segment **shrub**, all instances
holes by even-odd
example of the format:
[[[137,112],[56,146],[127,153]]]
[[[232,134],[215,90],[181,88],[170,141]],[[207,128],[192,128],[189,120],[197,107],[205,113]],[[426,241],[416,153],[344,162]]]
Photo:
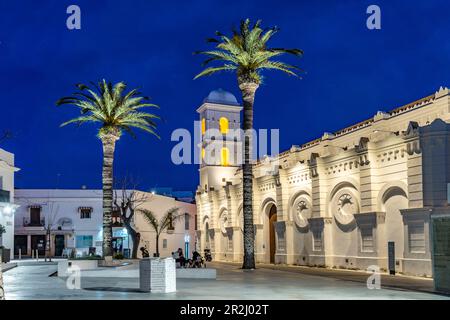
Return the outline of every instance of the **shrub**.
[[[124,255],[121,253],[117,253],[112,257],[115,259],[121,260],[124,259]]]

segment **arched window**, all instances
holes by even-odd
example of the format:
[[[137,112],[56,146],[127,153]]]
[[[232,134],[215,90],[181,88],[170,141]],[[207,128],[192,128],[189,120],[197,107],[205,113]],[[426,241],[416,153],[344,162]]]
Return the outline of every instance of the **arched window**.
[[[206,131],[206,122],[205,118],[202,118],[201,123],[201,129],[202,135],[204,135]]]
[[[226,117],[222,117],[219,119],[219,123],[220,131],[222,134],[227,134],[229,129],[229,122],[227,118]]]
[[[224,166],[228,166],[229,164],[229,149],[225,147],[221,149],[221,165]]]

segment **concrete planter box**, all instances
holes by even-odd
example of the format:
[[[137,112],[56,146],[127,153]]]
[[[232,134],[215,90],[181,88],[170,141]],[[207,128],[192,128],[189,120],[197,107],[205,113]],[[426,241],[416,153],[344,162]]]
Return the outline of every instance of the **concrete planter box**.
[[[208,268],[178,268],[180,269],[176,269],[176,278],[193,279],[216,279],[217,275],[216,269]]]
[[[175,292],[176,290],[176,282],[175,259],[171,258],[147,258],[140,260],[139,265],[140,290],[144,292],[164,293]]]
[[[80,271],[87,270],[93,270],[98,268],[98,260],[64,260],[58,262],[58,276],[61,277],[65,277],[69,275],[68,272],[68,268],[72,267],[73,266],[78,267]]]

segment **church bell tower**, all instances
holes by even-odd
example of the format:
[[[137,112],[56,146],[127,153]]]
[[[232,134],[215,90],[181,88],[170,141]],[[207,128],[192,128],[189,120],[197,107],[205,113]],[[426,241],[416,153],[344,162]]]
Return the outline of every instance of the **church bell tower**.
[[[236,172],[240,167],[242,155],[241,130],[240,115],[242,108],[239,104],[235,96],[229,92],[219,89],[213,91],[204,99],[203,103],[197,110],[200,116],[201,130],[201,142],[199,146],[200,158],[200,188],[204,191],[216,190],[227,184],[237,180]]]

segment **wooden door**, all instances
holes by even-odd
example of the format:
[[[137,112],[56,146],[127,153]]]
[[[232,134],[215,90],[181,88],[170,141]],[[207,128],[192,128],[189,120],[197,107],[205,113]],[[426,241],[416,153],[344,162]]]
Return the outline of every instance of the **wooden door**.
[[[275,205],[273,205],[270,210],[269,217],[269,231],[270,245],[269,243],[270,249],[270,263],[275,263],[276,244],[275,235],[275,223],[277,220],[277,209]]]

